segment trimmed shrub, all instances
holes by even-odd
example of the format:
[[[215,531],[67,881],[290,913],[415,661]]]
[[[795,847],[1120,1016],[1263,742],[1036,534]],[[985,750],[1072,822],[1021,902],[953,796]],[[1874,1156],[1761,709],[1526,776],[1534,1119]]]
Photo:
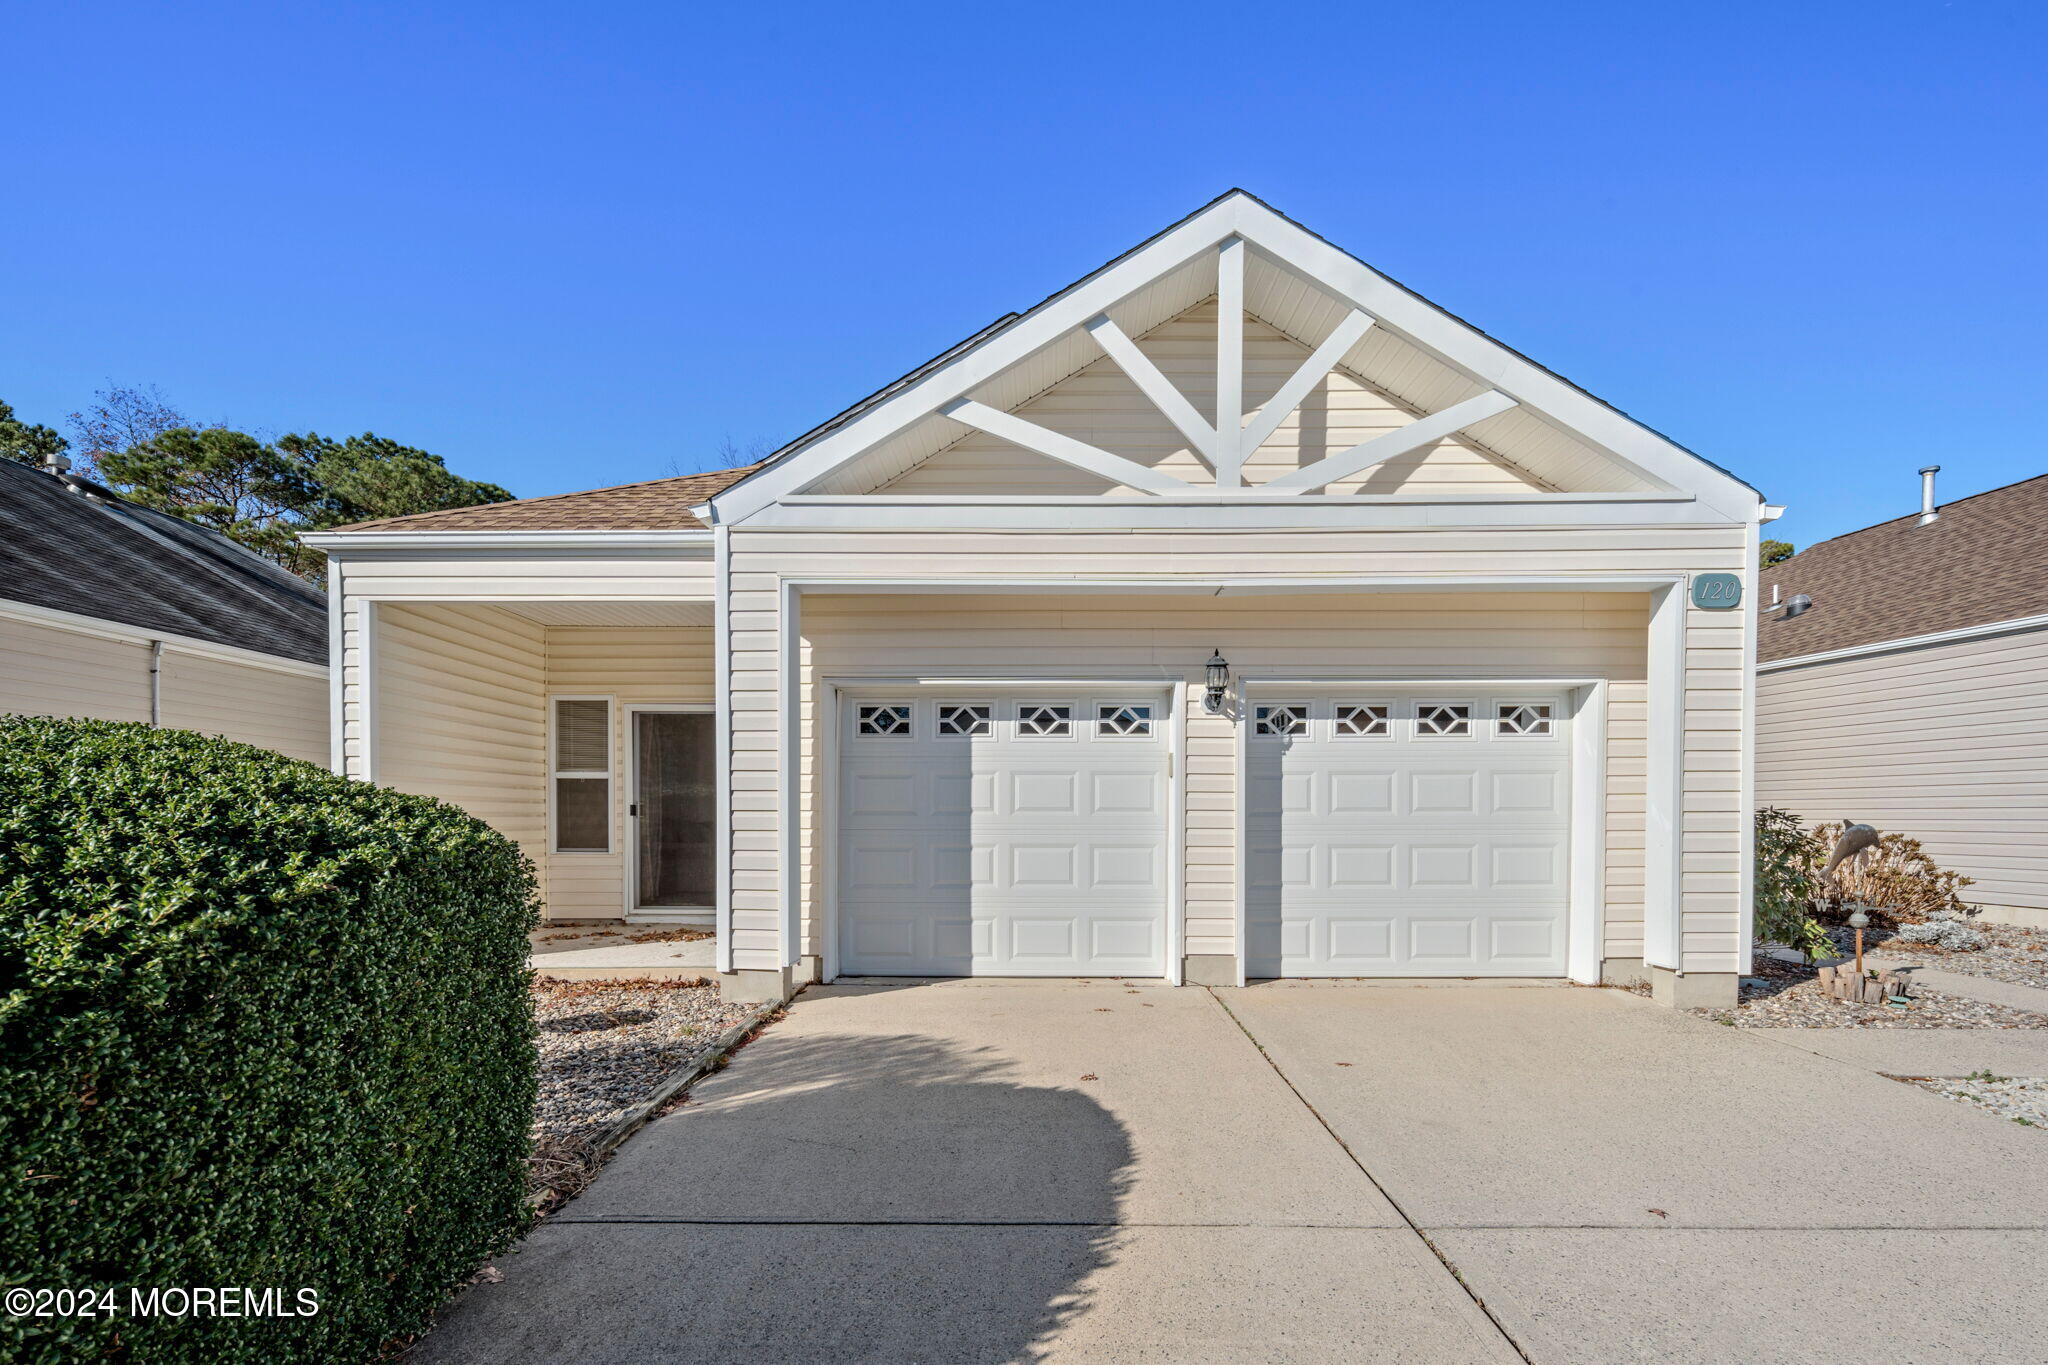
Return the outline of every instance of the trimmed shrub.
[[[353,1362],[424,1325],[427,1313],[526,1222],[524,1162],[535,1092],[535,1049],[525,950],[538,907],[532,868],[511,842],[453,806],[348,780],[259,748],[133,724],[0,716],[0,1285],[117,1291],[111,1317],[0,1317],[0,1359],[16,1362]],[[280,1290],[283,1308],[303,1311],[300,1289],[317,1291],[314,1317],[133,1316],[129,1288]]]
[[[1815,880],[1815,909],[1820,918],[1839,923],[1846,915],[1849,902],[1868,904],[1873,922],[1888,929],[1925,921],[1939,912],[1968,916],[1978,912],[1961,900],[1960,891],[1974,882],[1972,878],[1937,867],[1918,841],[1903,834],[1881,832],[1878,844],[1835,873],[1840,890],[1821,883],[1820,875],[1844,825],[1839,822],[1821,825],[1814,830],[1809,869]]]

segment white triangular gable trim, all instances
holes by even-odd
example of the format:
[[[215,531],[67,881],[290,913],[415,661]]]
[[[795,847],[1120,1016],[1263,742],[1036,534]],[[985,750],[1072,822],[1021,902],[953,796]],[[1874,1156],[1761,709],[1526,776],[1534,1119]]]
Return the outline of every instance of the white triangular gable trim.
[[[1511,350],[1241,191],[1234,191],[941,364],[851,419],[711,498],[709,506],[717,521],[734,524],[804,489],[927,415],[970,396],[975,389],[1152,282],[1236,236],[1463,375],[1541,414],[1659,485],[1690,494],[1734,521],[1753,521],[1761,497],[1741,481]]]

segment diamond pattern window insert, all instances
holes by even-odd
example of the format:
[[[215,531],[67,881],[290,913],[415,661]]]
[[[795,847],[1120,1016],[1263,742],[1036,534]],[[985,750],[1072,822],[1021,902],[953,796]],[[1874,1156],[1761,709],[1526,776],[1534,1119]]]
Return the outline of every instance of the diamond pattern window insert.
[[[863,704],[856,707],[857,734],[864,737],[894,737],[907,738],[912,736],[912,707],[908,704]]]
[[[1498,733],[1505,736],[1548,736],[1554,733],[1552,706],[1548,704],[1504,704],[1498,705],[1496,722]]]
[[[1072,733],[1072,705],[1026,704],[1018,708],[1018,734],[1022,737],[1065,737]]]
[[[1281,736],[1305,734],[1307,725],[1307,707],[1302,704],[1271,704],[1254,707],[1255,733],[1261,735]]]
[[[1417,706],[1417,736],[1422,737],[1463,737],[1472,734],[1470,704],[1424,703]]]
[[[1390,735],[1391,706],[1385,704],[1341,704],[1335,710],[1335,733],[1338,738],[1361,737],[1386,737]]]
[[[948,704],[940,704],[938,711],[938,734],[943,737],[970,737],[987,736],[992,733],[992,706],[985,704]]]
[[[1097,735],[1105,737],[1149,737],[1152,732],[1152,707],[1148,705],[1102,705],[1097,708]]]

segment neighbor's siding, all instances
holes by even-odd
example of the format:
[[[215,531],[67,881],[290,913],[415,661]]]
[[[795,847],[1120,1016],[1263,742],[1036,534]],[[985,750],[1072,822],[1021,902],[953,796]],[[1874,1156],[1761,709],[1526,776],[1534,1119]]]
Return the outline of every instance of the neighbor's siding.
[[[1113,361],[1106,356],[1014,410],[1021,417],[1196,484],[1213,479],[1178,432]],[[1408,424],[1421,415],[1342,372],[1331,372],[1314,387],[1296,411],[1244,462],[1245,481],[1255,485]],[[961,425],[963,438],[878,491],[890,494],[1144,495]],[[1329,492],[1433,494],[1545,490],[1549,487],[1521,469],[1454,437],[1329,485]],[[1217,308],[1212,300],[1189,310],[1138,339],[1136,344],[1187,397],[1199,414],[1214,412]],[[1302,365],[1310,349],[1250,317],[1244,331],[1246,413],[1251,415]]]
[[[545,628],[499,609],[465,605],[381,603],[376,609],[374,713],[377,744],[371,774],[378,784],[447,800],[473,813],[516,841],[539,864],[545,859]],[[359,776],[363,690],[361,678],[361,603],[351,605],[348,650],[352,663],[345,702],[352,716],[353,773]],[[353,564],[346,579],[351,590],[358,586]]]
[[[328,757],[328,690],[326,677],[197,655],[167,644],[161,658],[160,722],[164,727],[189,729],[277,750],[292,757],[325,763]],[[9,620],[0,623],[0,712],[145,722],[151,720],[151,646],[62,628]]]
[[[185,728],[258,745],[325,766],[329,759],[329,692],[327,678],[265,669],[167,649],[163,655],[161,679],[161,723],[167,727]]]
[[[1113,575],[1528,574],[1740,570],[1745,556],[1743,527],[1668,527],[1144,534],[992,532],[853,534],[732,530],[733,908],[735,962],[741,968],[777,966],[781,876],[778,849],[778,592],[783,577],[907,577]],[[1646,601],[1636,597],[1585,593],[1568,605],[1518,594],[1472,606],[1466,630],[1404,617],[1414,599],[1390,594],[1359,605],[1389,631],[1356,631],[1307,596],[1249,611],[1236,599],[1180,599],[1168,628],[1148,616],[1105,619],[1100,598],[1036,604],[1040,615],[990,624],[990,613],[1020,609],[1014,599],[973,615],[947,597],[871,602],[869,611],[905,614],[909,637],[884,646],[822,595],[805,599],[806,664],[812,677],[866,651],[896,668],[933,666],[950,656],[1020,674],[1069,672],[1091,663],[1149,667],[1190,682],[1217,643],[1246,672],[1284,661],[1315,667],[1500,669],[1534,676],[1566,668],[1611,678],[1607,956],[1641,955]],[[1732,971],[1738,966],[1742,612],[1690,613],[1687,625],[1682,944],[1688,971]],[[1234,827],[1234,745],[1219,721],[1191,713],[1188,803],[1190,952],[1208,952],[1235,938],[1227,890],[1236,877],[1227,842]],[[808,802],[818,801],[814,725],[808,692],[799,754]],[[817,952],[817,886],[806,882],[806,952]],[[800,862],[811,863],[812,822],[798,819]],[[1238,643],[1215,632],[1228,622]]]
[[[1977,879],[1963,894],[1969,903],[2032,910],[2048,909],[2048,666],[2048,632],[2035,631],[1759,674],[1757,690],[1757,793],[1759,802],[1792,810],[1810,825],[1850,818],[1920,839],[1937,864]]]
[[[57,628],[9,620],[0,622],[0,710],[12,713],[146,722],[150,716],[149,646]]]
[[[550,627],[545,632],[547,692],[551,695],[609,696],[613,701],[613,802],[612,849],[609,853],[558,853],[547,860],[546,895],[550,919],[618,918],[625,910],[626,874],[624,809],[627,799],[629,732],[624,708],[629,704],[653,703],[711,705],[714,701],[712,635],[709,627]]]

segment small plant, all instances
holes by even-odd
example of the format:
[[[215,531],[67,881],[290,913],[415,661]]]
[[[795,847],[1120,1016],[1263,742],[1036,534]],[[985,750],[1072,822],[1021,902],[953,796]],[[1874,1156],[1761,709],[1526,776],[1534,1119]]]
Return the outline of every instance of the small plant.
[[[1814,913],[1824,920],[1839,923],[1852,903],[1866,904],[1874,922],[1888,928],[1925,921],[1943,912],[1953,916],[1968,916],[1977,912],[1961,900],[1959,892],[1974,882],[1972,878],[1937,867],[1919,841],[1895,832],[1882,834],[1877,845],[1835,872],[1836,887],[1821,883],[1819,875],[1843,826],[1838,823],[1820,825],[1811,835],[1804,867],[1813,887]]]
[[[1762,807],[1755,815],[1755,932],[1759,939],[1780,943],[1801,952],[1810,961],[1819,956],[1833,956],[1834,949],[1826,928],[1809,911],[1820,889],[1817,869],[1823,864],[1825,851],[1805,830],[1799,816],[1774,807]]]
[[[1969,1081],[1995,1084],[2007,1082],[2013,1078],[1996,1074],[1985,1068],[1970,1074],[1964,1078]]]

